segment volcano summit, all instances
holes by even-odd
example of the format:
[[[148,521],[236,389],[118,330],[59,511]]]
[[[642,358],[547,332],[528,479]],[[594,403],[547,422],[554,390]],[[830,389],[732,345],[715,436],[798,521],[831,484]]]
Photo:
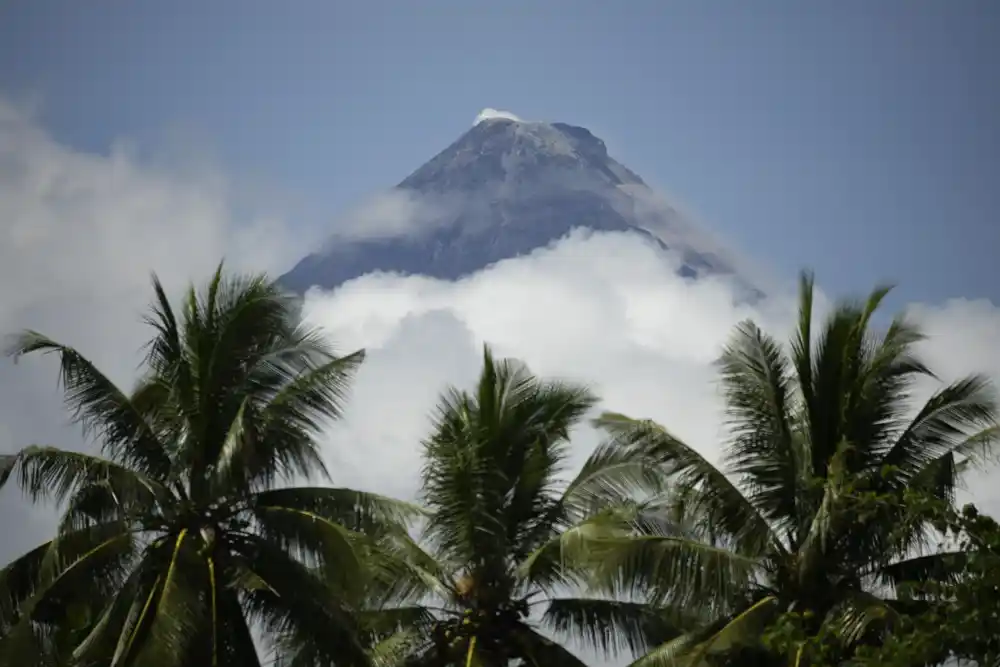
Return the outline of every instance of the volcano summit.
[[[312,286],[329,289],[370,272],[417,274],[444,279],[458,279],[501,260],[523,255],[557,241],[574,229],[637,234],[680,261],[679,274],[692,279],[709,274],[736,274],[726,252],[648,187],[639,176],[609,156],[605,143],[585,128],[562,123],[524,122],[511,113],[487,109],[478,116],[473,127],[386,194],[387,206],[374,207],[354,220],[354,234],[335,233],[321,250],[304,258],[279,281],[294,292],[303,293]],[[411,218],[402,224],[389,218],[401,216]]]

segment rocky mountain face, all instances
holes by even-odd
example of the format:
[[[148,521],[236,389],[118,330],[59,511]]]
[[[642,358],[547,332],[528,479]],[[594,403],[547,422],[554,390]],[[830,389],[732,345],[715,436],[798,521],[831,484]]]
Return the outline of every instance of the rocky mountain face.
[[[675,251],[683,262],[679,274],[692,279],[709,273],[730,275],[735,271],[719,249],[646,185],[640,177],[609,156],[604,142],[586,129],[562,123],[524,122],[501,117],[481,120],[454,143],[411,174],[388,194],[406,205],[402,214],[397,206],[383,212],[382,216],[407,215],[415,218],[401,228],[374,218],[370,235],[364,228],[333,236],[323,249],[304,258],[279,280],[290,289],[301,294],[314,285],[328,290],[359,276],[378,271],[453,279],[465,276],[498,261],[522,255],[560,239],[575,228],[639,234],[661,249]]]

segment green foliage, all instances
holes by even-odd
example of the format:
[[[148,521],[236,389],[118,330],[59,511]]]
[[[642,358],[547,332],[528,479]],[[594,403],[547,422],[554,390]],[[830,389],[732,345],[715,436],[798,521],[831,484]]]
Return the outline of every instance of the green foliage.
[[[883,332],[874,330],[870,321],[888,290],[876,289],[865,302],[840,304],[816,328],[812,277],[802,277],[799,322],[787,351],[750,321],[738,326],[719,362],[731,436],[720,468],[655,423],[608,413],[596,422],[620,448],[643,451],[659,466],[667,487],[657,520],[640,526],[641,538],[621,540],[604,558],[602,580],[606,590],[642,592],[651,600],[685,610],[700,609],[706,619],[701,628],[646,654],[636,665],[699,664],[768,652],[759,639],[766,628],[787,626],[791,612],[805,637],[814,637],[820,628],[830,629],[843,656],[888,630],[899,611],[891,590],[903,575],[930,563],[911,556],[930,547],[931,520],[908,512],[907,489],[950,504],[963,470],[987,460],[997,432],[995,401],[987,379],[975,375],[943,387],[913,414],[911,394],[917,381],[934,376],[914,354],[922,334],[903,318],[895,318]]]
[[[914,667],[939,664],[948,660],[966,661],[983,666],[1000,665],[1000,527],[994,519],[980,514],[972,504],[958,510],[949,503],[913,491],[903,496],[911,520],[933,524],[941,539],[939,554],[925,557],[924,568],[909,571],[913,578],[896,584],[897,600],[888,632],[870,637],[850,656],[842,651],[841,627],[831,624],[813,627],[804,613],[787,612],[765,634],[764,643],[777,653],[794,656],[797,665],[860,667]],[[876,502],[899,504],[900,498],[883,498]]]

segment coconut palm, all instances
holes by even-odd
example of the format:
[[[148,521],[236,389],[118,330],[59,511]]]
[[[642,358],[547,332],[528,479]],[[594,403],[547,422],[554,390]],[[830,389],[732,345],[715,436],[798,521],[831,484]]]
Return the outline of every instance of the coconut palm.
[[[934,376],[914,353],[922,333],[901,316],[882,332],[876,332],[871,320],[889,289],[876,289],[864,303],[844,303],[833,310],[820,331],[814,331],[813,277],[802,275],[798,328],[787,351],[750,321],[738,326],[719,363],[731,436],[720,468],[656,423],[607,413],[597,421],[614,444],[646,452],[670,481],[658,521],[643,523],[640,538],[606,540],[600,577],[606,590],[639,592],[663,604],[703,607],[713,621],[648,653],[639,663],[649,666],[685,659],[689,665],[753,642],[779,613],[791,610],[803,613],[814,624],[834,624],[846,646],[862,638],[876,620],[891,621],[893,614],[892,583],[942,566],[955,555],[928,553],[929,526],[905,520],[905,505],[878,499],[901,499],[904,489],[919,489],[950,502],[965,468],[983,462],[997,433],[995,404],[987,379],[975,375],[944,386],[919,407],[910,401],[915,383]]]
[[[642,508],[631,496],[658,488],[659,478],[640,454],[610,445],[596,449],[573,479],[560,483],[568,459],[569,432],[595,404],[595,396],[584,387],[538,379],[517,361],[495,360],[488,348],[475,392],[449,390],[442,396],[430,438],[425,441],[422,496],[427,517],[422,543],[397,530],[380,539],[378,559],[362,604],[362,636],[374,664],[380,667],[468,665],[507,665],[509,661],[579,667],[584,663],[541,631],[547,630],[588,643],[610,653],[626,648],[638,651],[677,634],[677,620],[647,604],[585,595],[590,562],[587,546],[598,536],[624,535]],[[282,667],[319,667],[308,632],[286,636],[278,664]]]
[[[561,482],[566,471],[570,432],[597,402],[587,387],[539,379],[518,361],[496,360],[486,347],[481,375],[473,392],[451,389],[442,396],[430,437],[425,442],[421,497],[428,515],[424,539],[430,555],[413,559],[436,617],[415,660],[432,665],[458,664],[503,665],[518,658],[528,664],[581,665],[573,654],[541,633],[544,629],[585,642],[611,653],[623,648],[639,649],[675,635],[674,620],[645,603],[585,595],[590,564],[588,546],[596,537],[619,534],[638,510],[632,496],[657,488],[659,480],[638,453],[609,444],[594,451],[572,479]]]
[[[6,462],[4,469],[34,500],[55,500],[66,507],[56,537],[0,570],[0,664],[28,665],[66,627],[82,629],[72,653],[75,665],[260,665],[251,630],[256,626],[272,632],[313,630],[318,651],[344,665],[366,664],[367,657],[357,635],[357,622],[350,604],[326,593],[334,585],[347,590],[361,569],[358,548],[368,538],[347,526],[360,518],[375,532],[408,514],[408,506],[373,495],[341,488],[288,486],[297,479],[329,478],[315,437],[326,420],[339,417],[349,379],[362,360],[363,352],[337,357],[319,332],[297,324],[294,303],[263,276],[225,276],[221,265],[204,290],[189,289],[179,313],[174,311],[160,282],[153,277],[155,299],[147,321],[152,329],[140,382],[131,394],[121,390],[78,351],[31,331],[19,335],[10,350],[15,357],[35,352],[56,354],[68,407],[87,433],[100,441],[102,456],[33,445]]]

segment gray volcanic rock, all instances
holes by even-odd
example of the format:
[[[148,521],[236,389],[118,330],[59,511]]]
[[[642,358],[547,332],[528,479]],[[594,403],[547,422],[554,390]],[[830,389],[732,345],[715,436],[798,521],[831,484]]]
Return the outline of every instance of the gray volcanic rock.
[[[359,276],[378,271],[457,279],[502,260],[529,253],[566,236],[573,228],[639,234],[660,248],[677,252],[683,262],[679,274],[692,279],[705,274],[734,274],[734,268],[722,257],[722,251],[647,186],[640,177],[609,156],[605,144],[586,129],[562,123],[522,122],[501,117],[480,121],[456,141],[401,182],[390,194],[409,204],[418,220],[411,229],[367,234],[364,227],[352,235],[334,235],[322,250],[308,256],[278,280],[289,289],[301,294],[314,285],[328,290]]]

